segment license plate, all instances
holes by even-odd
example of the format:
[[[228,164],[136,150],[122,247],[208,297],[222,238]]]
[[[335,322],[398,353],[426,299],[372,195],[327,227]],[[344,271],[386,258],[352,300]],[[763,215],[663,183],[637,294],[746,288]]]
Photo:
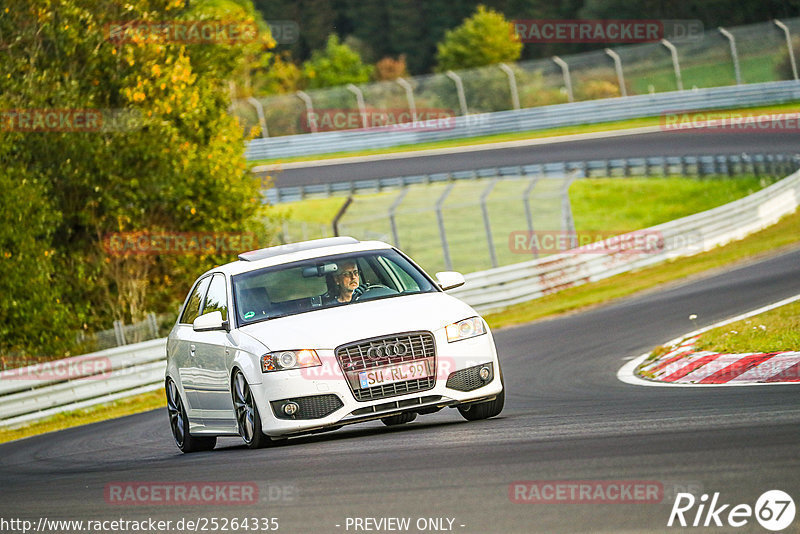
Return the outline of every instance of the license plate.
[[[429,377],[429,375],[426,361],[416,361],[372,369],[358,373],[359,382],[361,388],[369,388],[403,381]]]

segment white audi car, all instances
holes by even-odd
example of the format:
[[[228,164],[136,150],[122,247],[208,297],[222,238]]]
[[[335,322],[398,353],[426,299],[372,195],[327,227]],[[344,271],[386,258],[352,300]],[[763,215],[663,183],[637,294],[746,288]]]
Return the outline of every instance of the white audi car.
[[[167,343],[166,395],[170,422],[175,442],[183,453],[214,448],[218,436],[241,436],[249,447],[257,448],[290,436],[336,429],[344,425],[378,419],[390,426],[410,422],[419,414],[431,414],[445,407],[455,407],[468,421],[499,415],[504,405],[504,386],[494,341],[486,322],[468,305],[444,292],[465,283],[461,273],[439,272],[434,280],[399,250],[386,243],[339,237],[274,247],[243,253],[239,260],[208,271],[197,280],[188,295]]]

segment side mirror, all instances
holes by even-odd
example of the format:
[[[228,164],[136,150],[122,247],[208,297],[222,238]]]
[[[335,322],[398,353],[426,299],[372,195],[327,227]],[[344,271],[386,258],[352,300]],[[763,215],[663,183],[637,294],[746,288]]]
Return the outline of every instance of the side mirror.
[[[436,272],[436,277],[438,285],[444,290],[449,290],[461,286],[465,284],[465,278],[461,273],[452,271],[447,271],[445,272]]]
[[[229,330],[229,325],[228,321],[223,320],[221,311],[216,310],[200,316],[195,319],[193,323],[193,330],[198,331]]]

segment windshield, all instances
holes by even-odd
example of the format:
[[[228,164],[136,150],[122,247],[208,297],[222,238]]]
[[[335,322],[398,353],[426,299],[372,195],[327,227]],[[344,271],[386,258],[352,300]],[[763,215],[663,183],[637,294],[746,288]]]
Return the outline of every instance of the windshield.
[[[236,313],[240,325],[337,306],[352,305],[370,300],[437,291],[436,287],[428,277],[397,251],[389,249],[362,253],[324,257],[266,268],[233,276],[233,288]]]

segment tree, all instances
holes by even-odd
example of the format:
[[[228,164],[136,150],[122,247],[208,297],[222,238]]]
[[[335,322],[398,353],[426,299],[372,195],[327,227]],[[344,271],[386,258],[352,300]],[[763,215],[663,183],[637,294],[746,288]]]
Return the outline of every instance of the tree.
[[[340,43],[339,38],[334,34],[330,34],[325,49],[314,52],[311,57],[303,66],[303,72],[307,87],[314,89],[318,88],[339,86],[351,83],[357,84],[368,82],[372,72],[372,67],[363,63],[360,56],[347,45]]]
[[[481,5],[472,17],[466,19],[462,25],[455,29],[447,32],[443,41],[438,45],[437,60],[437,70],[441,72],[452,70],[472,68],[495,64],[503,62],[513,62],[519,58],[522,50],[522,44],[517,36],[511,30],[511,24],[503,15]]]
[[[189,8],[173,0],[130,0],[123,5],[113,0],[61,0],[55,4],[44,0],[11,0],[0,15],[0,57],[2,108],[21,110],[85,110],[102,116],[101,129],[27,131],[12,124],[0,129],[0,181],[4,213],[2,223],[18,228],[18,235],[0,235],[0,255],[28,274],[3,281],[11,286],[0,301],[0,319],[18,322],[23,318],[10,302],[29,303],[26,318],[38,314],[39,333],[19,329],[3,332],[1,349],[36,345],[41,352],[58,350],[47,338],[63,335],[63,328],[108,328],[112,319],[139,320],[145,311],[175,311],[191,281],[202,271],[228,260],[231,255],[114,255],[103,248],[104,235],[116,232],[241,232],[255,229],[260,204],[260,183],[246,169],[242,128],[228,110],[230,98],[227,80],[250,65],[249,58],[265,53],[272,41],[247,1],[198,3]],[[110,37],[109,24],[140,21],[169,21],[173,24],[200,20],[231,20],[263,28],[251,38],[235,42],[164,41],[134,34],[128,40],[116,41]],[[56,312],[69,318],[65,327],[61,321],[46,322]],[[112,117],[125,117],[126,122],[110,123]],[[9,178],[17,180],[17,187],[6,187]],[[39,294],[48,283],[50,295]],[[68,310],[50,310],[55,303]]]

